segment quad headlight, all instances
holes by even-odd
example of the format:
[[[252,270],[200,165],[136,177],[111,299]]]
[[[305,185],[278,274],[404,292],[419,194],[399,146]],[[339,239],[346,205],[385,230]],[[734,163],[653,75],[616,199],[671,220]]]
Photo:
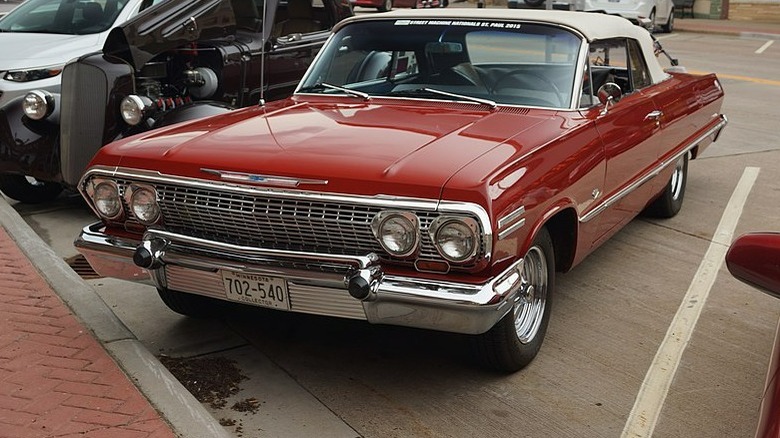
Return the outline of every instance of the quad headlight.
[[[102,216],[108,219],[116,219],[122,214],[122,203],[117,185],[112,181],[104,180],[94,184],[91,194],[95,210]]]
[[[416,215],[410,212],[398,211],[383,211],[376,215],[372,222],[372,231],[385,251],[394,256],[399,257],[405,257],[414,253],[417,249],[420,239],[419,220]]]
[[[148,97],[135,95],[130,95],[125,97],[120,104],[120,111],[122,119],[128,124],[132,126],[138,125],[140,123],[145,119],[146,115],[154,103]]]
[[[41,120],[47,117],[53,113],[55,106],[55,101],[52,94],[43,90],[34,90],[25,95],[22,101],[22,107],[26,116],[34,120]]]
[[[429,235],[437,250],[442,257],[451,262],[456,263],[464,263],[474,258],[478,252],[479,236],[479,227],[477,221],[469,217],[442,216],[433,221],[429,229]]]
[[[133,185],[127,191],[125,195],[126,201],[135,217],[143,224],[148,225],[155,223],[160,217],[160,209],[156,190],[152,186],[142,185]]]

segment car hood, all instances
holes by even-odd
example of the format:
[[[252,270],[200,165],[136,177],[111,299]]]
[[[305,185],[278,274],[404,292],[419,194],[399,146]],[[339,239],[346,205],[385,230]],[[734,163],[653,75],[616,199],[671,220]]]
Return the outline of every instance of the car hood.
[[[538,114],[517,115],[499,111],[432,106],[353,104],[293,104],[291,99],[286,107],[266,114],[264,108],[252,108],[143,135],[104,148],[94,164],[118,165],[124,167],[158,170],[162,173],[199,178],[216,178],[229,172],[244,174],[258,184],[261,176],[285,177],[302,180],[300,188],[323,191],[369,195],[387,194],[431,198],[438,198],[447,181],[464,168],[512,138],[512,152],[502,156],[515,155],[524,144],[517,136],[551,119],[554,111],[542,111]],[[561,132],[559,126],[533,133],[535,146],[542,135],[549,138]],[[485,170],[488,174],[501,164],[491,163]],[[314,185],[306,188],[306,181]]]
[[[0,71],[63,64],[71,59],[89,52],[100,50],[106,34],[75,35],[3,32],[0,35]]]
[[[236,22],[230,0],[172,0],[159,3],[145,10],[111,32],[103,49],[104,53],[121,57],[138,69],[155,56],[166,51],[182,47],[188,43],[198,40],[218,38],[234,34]]]

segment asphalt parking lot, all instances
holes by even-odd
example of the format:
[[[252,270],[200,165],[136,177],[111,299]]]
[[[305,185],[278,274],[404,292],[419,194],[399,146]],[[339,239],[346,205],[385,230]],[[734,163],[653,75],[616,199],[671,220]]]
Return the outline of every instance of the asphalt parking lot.
[[[171,313],[160,303],[153,288],[106,279],[92,279],[87,282],[153,354],[181,357],[224,357],[234,360],[247,378],[230,401],[255,398],[262,407],[254,416],[227,408],[209,408],[216,419],[229,418],[242,426],[225,428],[236,436],[470,437],[474,436],[585,437],[642,436],[631,428],[647,426],[643,418],[632,424],[632,413],[637,405],[658,414],[653,437],[752,436],[779,311],[779,302],[729,277],[720,255],[731,237],[750,230],[779,230],[777,207],[780,203],[780,147],[774,127],[780,118],[776,103],[780,98],[780,45],[766,45],[767,39],[695,33],[677,33],[661,36],[665,47],[693,72],[717,71],[727,94],[724,110],[731,122],[720,140],[690,166],[685,205],[678,217],[663,221],[638,218],[571,272],[560,276],[551,326],[539,357],[526,369],[510,376],[484,372],[471,362],[460,337],[438,333],[260,311],[231,312],[211,321],[190,320]],[[65,197],[46,207],[14,205],[21,215],[63,259],[75,255],[71,243],[78,230],[93,218],[76,197]],[[659,353],[680,358],[673,370],[662,365],[669,391],[644,391]],[[724,216],[733,222],[733,230],[723,224]]]

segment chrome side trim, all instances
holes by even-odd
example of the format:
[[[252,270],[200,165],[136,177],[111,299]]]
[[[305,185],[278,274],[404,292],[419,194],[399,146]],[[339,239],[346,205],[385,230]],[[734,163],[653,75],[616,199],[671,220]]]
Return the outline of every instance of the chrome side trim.
[[[520,206],[520,207],[504,216],[499,219],[497,223],[499,232],[498,237],[500,241],[516,230],[525,225],[525,218],[521,218],[525,214],[525,210],[524,206]]]
[[[720,121],[706,132],[698,137],[687,145],[683,149],[648,172],[613,195],[603,201],[583,216],[579,217],[579,222],[584,223],[589,221],[617,202],[660,173],[663,169],[672,164],[676,163],[678,159],[691,150],[707,137],[711,135],[719,135],[720,131],[727,125],[727,118],[723,115],[719,115]]]

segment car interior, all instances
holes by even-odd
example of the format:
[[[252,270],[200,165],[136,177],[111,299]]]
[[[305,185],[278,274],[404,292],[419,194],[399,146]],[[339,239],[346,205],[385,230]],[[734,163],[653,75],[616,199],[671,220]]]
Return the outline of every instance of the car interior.
[[[557,53],[536,53],[546,48],[538,41],[529,41],[527,53],[518,59],[511,58],[519,50],[511,44],[523,43],[525,36],[510,32],[508,36],[495,36],[496,32],[484,32],[460,29],[445,33],[446,39],[435,36],[424,38],[414,35],[393,41],[385,41],[380,38],[344,37],[321,82],[348,88],[373,95],[406,96],[416,94],[420,97],[440,98],[443,94],[429,91],[434,90],[502,103],[554,108],[568,107],[570,103],[576,57],[564,55],[560,46]],[[493,40],[501,41],[502,46],[498,51],[506,51],[507,56],[491,54]],[[559,43],[576,54],[576,48],[569,47],[573,42]]]

